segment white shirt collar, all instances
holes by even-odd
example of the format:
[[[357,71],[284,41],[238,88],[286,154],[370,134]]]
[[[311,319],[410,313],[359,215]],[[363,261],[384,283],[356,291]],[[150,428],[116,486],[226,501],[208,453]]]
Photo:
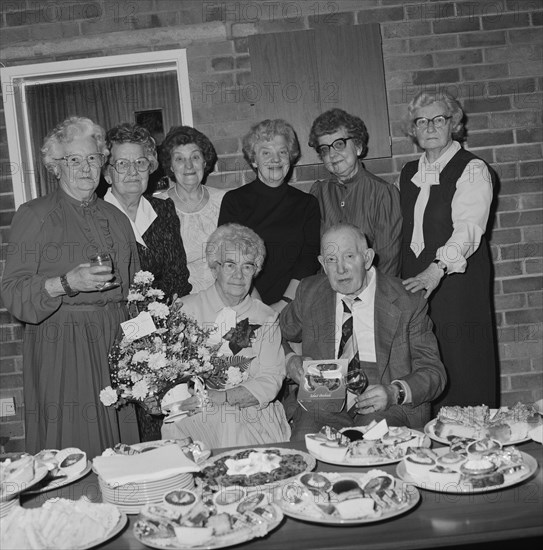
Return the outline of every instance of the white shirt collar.
[[[362,303],[369,303],[374,296],[376,291],[376,272],[373,266],[366,272],[366,276],[368,280],[368,285],[354,298],[358,298]],[[337,292],[337,300],[341,301],[347,296]]]
[[[147,248],[147,245],[142,237],[157,217],[157,215],[149,201],[142,196],[139,203],[136,215],[136,220],[133,221],[128,217],[135,235],[136,241]],[[104,197],[105,201],[113,205],[126,214],[126,211],[118,200],[113,194],[109,188]]]
[[[418,164],[418,171],[412,178],[412,182],[419,187],[435,185],[439,185],[439,179],[440,173],[461,147],[458,142],[453,140],[447,149],[432,163],[428,162],[426,154],[421,155]]]

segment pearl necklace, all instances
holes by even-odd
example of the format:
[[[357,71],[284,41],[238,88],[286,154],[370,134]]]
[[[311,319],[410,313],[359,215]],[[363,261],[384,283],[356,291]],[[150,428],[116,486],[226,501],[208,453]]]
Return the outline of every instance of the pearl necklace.
[[[182,206],[184,203],[193,212],[198,211],[200,206],[205,199],[206,195],[204,187],[200,185],[201,189],[201,196],[198,201],[199,202],[193,203],[190,201],[182,199],[179,195],[177,188],[177,184],[174,184],[173,186],[174,192]]]

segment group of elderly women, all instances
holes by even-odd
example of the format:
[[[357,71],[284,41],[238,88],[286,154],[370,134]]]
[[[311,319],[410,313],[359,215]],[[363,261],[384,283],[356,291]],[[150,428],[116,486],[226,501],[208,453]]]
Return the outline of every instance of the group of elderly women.
[[[220,336],[247,320],[252,331],[242,354],[253,358],[242,383],[226,391],[208,390],[208,406],[201,410],[196,395],[182,403],[191,414],[162,428],[163,437],[193,437],[214,447],[287,441],[291,430],[278,395],[286,375],[277,314],[294,298],[300,280],[317,272],[320,234],[333,225],[345,221],[362,229],[376,253],[376,265],[381,271],[404,278],[404,286],[411,292],[425,291],[449,382],[439,404],[463,405],[496,404],[497,383],[491,301],[491,265],[485,233],[492,197],[492,181],[487,164],[459,146],[463,113],[456,99],[421,92],[409,105],[407,130],[424,152],[418,161],[408,163],[401,172],[399,189],[366,171],[361,161],[368,149],[368,132],[362,120],[338,108],[325,112],[314,121],[309,138],[331,176],[325,181],[317,181],[307,194],[287,184],[300,150],[294,129],[284,120],[266,120],[253,126],[243,140],[243,152],[258,176],[253,182],[227,193],[204,185],[217,157],[209,138],[189,126],[173,127],[162,144],[160,160],[170,186],[154,196],[144,196],[150,175],[158,166],[155,142],[146,129],[125,122],[107,132],[87,118],[72,117],[55,128],[46,138],[41,151],[46,168],[59,180],[56,191],[22,205],[14,216],[2,284],[2,298],[11,313],[25,323],[23,362],[27,450],[79,446],[92,457],[119,442],[132,443],[143,437],[160,437],[160,424],[140,411],[137,422],[131,408],[110,409],[99,402],[99,390],[109,385],[108,353],[127,315],[126,296],[136,270],[150,270],[167,298],[183,297],[183,308],[199,322],[216,328]],[[97,251],[112,254],[114,269],[89,263]],[[111,187],[101,201],[95,193],[101,173]]]

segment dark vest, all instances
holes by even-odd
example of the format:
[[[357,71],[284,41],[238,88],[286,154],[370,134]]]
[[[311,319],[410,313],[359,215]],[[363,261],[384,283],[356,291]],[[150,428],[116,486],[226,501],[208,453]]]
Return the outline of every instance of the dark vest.
[[[456,189],[456,184],[468,163],[475,159],[481,160],[471,152],[460,149],[447,164],[440,174],[440,184],[431,187],[428,203],[425,210],[423,224],[423,233],[425,248],[417,258],[412,251],[410,245],[414,223],[414,208],[420,189],[411,180],[418,170],[418,161],[413,161],[406,164],[401,173],[400,179],[401,205],[403,216],[402,247],[402,278],[413,277],[425,269],[435,259],[437,249],[444,245],[452,234],[453,230],[451,211],[452,200]],[[486,237],[483,235],[480,246],[476,252],[467,259],[469,263],[480,261],[481,252],[487,249]],[[451,250],[449,255],[452,259],[456,254],[456,250]],[[491,175],[494,171],[489,167]]]

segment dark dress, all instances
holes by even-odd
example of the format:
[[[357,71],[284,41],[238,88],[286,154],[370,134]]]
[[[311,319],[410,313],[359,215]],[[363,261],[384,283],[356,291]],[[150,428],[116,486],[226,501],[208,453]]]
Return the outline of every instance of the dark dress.
[[[78,201],[59,189],[51,194],[23,204],[13,218],[2,284],[2,298],[7,309],[18,319],[25,323],[23,358],[26,451],[32,453],[45,449],[80,448],[86,452],[89,459],[120,442],[128,444],[138,442],[137,427],[133,406],[123,407],[119,412],[113,407],[105,407],[99,400],[100,391],[111,384],[107,354],[120,331],[120,322],[127,320],[126,299],[130,283],[139,265],[133,232],[128,219],[120,215],[115,207],[95,197],[87,202]],[[52,298],[45,289],[46,280],[66,273],[81,263],[87,263],[90,256],[100,250],[107,250],[114,254],[115,276],[120,285],[107,291],[81,292],[74,297],[62,296]]]
[[[179,297],[189,294],[192,288],[188,281],[189,275],[185,251],[180,232],[180,224],[173,201],[169,199],[165,200],[153,197],[146,197],[158,216],[142,236],[147,246],[137,243],[141,266],[141,270],[152,272],[155,278],[153,286],[162,290],[165,294],[165,300],[170,301],[175,293]],[[144,407],[138,406],[136,410],[141,441],[151,441],[161,438],[162,416],[148,414]]]
[[[495,340],[494,317],[492,305],[492,278],[491,261],[487,239],[483,234],[478,250],[468,258],[465,272],[445,276],[429,298],[429,314],[435,325],[435,330],[443,362],[449,375],[446,390],[433,404],[435,413],[442,406],[474,406],[483,404],[497,408],[498,376],[495,352]],[[414,221],[414,207],[420,189],[410,180],[418,172],[418,161],[407,163],[401,172],[400,189],[403,220],[402,279],[413,277],[428,267],[435,258],[437,249],[445,244],[453,233],[453,226],[451,205],[457,182],[469,162],[479,158],[461,148],[446,165],[440,173],[440,185],[432,185],[428,203],[425,210],[423,223],[424,249],[417,259],[410,247]]]
[[[264,240],[266,248],[266,260],[263,268],[255,280],[255,285],[264,303],[271,305],[280,300],[292,279],[300,280],[315,273],[319,269],[318,258],[320,243],[320,214],[318,202],[313,196],[284,183],[275,189],[257,179],[249,184],[228,192],[223,198],[218,221],[219,226],[226,223],[237,223],[251,228]]]

